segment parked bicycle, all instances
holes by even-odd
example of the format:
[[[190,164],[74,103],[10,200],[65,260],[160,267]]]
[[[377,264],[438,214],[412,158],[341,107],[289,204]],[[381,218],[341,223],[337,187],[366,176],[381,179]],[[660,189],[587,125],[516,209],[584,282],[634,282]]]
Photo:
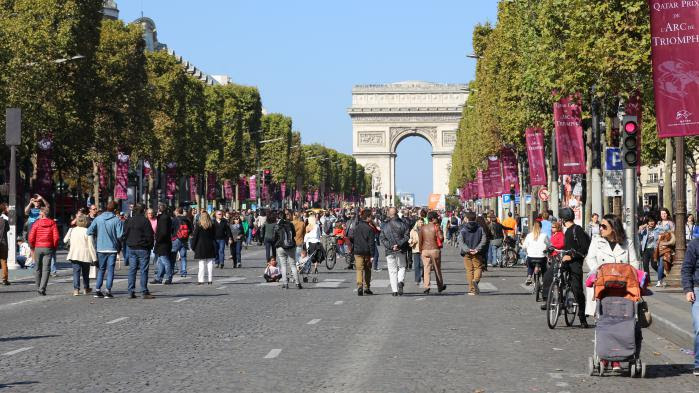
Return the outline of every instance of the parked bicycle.
[[[505,236],[503,240],[503,244],[500,259],[498,262],[499,267],[512,267],[516,265],[519,259],[517,247],[518,241],[514,238],[509,236]]]

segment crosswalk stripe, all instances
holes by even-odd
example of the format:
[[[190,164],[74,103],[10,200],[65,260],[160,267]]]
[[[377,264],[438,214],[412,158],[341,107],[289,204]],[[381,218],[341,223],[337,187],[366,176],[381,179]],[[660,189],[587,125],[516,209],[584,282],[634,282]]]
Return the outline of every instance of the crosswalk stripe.
[[[308,325],[314,325],[321,321],[321,319],[313,319],[306,324]]]
[[[276,358],[282,351],[282,349],[273,349],[263,358],[268,359]]]
[[[26,351],[31,349],[34,347],[24,347],[15,350],[3,353],[2,355],[7,356],[9,356]]]
[[[340,286],[344,281],[344,280],[339,281],[337,280],[329,281],[331,280],[325,280],[322,282],[320,282],[315,285],[315,287],[322,288],[336,288]]]
[[[182,299],[178,299],[174,301],[174,303],[178,303],[183,302],[189,299],[187,298],[180,298]]]
[[[493,292],[498,291],[498,288],[491,283],[485,282],[480,282],[478,285],[479,290],[482,292]]]
[[[119,318],[106,322],[106,324],[114,324],[125,320],[129,318],[127,317],[123,317]]]

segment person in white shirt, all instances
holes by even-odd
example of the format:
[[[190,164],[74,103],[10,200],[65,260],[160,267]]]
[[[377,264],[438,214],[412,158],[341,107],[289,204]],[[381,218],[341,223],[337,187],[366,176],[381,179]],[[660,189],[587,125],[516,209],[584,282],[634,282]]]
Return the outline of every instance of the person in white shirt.
[[[542,226],[540,221],[534,221],[531,232],[526,237],[522,246],[526,251],[527,259],[527,279],[525,283],[527,285],[531,285],[532,281],[532,276],[534,272],[536,263],[540,266],[542,275],[546,272],[546,250],[550,245],[550,241],[547,235],[542,232]]]
[[[275,257],[271,256],[268,262],[267,261],[267,266],[263,275],[267,283],[268,282],[277,282],[281,279],[282,275],[279,268],[277,267],[277,263]]]

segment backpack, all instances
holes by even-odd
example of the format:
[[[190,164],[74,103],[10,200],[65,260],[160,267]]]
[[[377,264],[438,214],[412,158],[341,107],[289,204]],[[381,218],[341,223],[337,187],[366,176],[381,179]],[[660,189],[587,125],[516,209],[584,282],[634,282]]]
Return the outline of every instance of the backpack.
[[[188,226],[186,221],[184,220],[180,220],[178,230],[177,228],[176,237],[179,239],[188,239],[189,237],[189,226]]]
[[[277,229],[280,236],[281,243],[281,247],[285,249],[294,248],[296,247],[296,244],[293,232],[289,225],[281,224],[283,225],[277,225]]]

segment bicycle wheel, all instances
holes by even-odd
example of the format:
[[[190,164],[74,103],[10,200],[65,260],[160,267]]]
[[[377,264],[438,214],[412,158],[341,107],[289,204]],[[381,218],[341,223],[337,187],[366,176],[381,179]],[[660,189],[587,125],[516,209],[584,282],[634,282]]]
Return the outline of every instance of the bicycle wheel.
[[[327,252],[327,254],[325,260],[326,268],[331,271],[334,267],[336,263],[336,252],[334,246],[330,246]]]
[[[571,288],[567,287],[564,292],[563,302],[565,306],[563,307],[565,322],[568,327],[572,326],[576,316],[578,307],[575,302],[575,298]]]
[[[542,296],[543,288],[542,290],[541,273],[539,272],[534,274],[534,287],[535,301],[538,302],[541,300]]]
[[[503,259],[507,268],[512,267],[516,264],[517,260],[517,255],[515,251],[511,249],[509,249],[504,252]]]
[[[550,287],[548,296],[547,301],[547,324],[550,329],[554,329],[557,323],[560,316],[561,310],[561,303],[562,297],[561,292],[558,281],[554,281]]]

